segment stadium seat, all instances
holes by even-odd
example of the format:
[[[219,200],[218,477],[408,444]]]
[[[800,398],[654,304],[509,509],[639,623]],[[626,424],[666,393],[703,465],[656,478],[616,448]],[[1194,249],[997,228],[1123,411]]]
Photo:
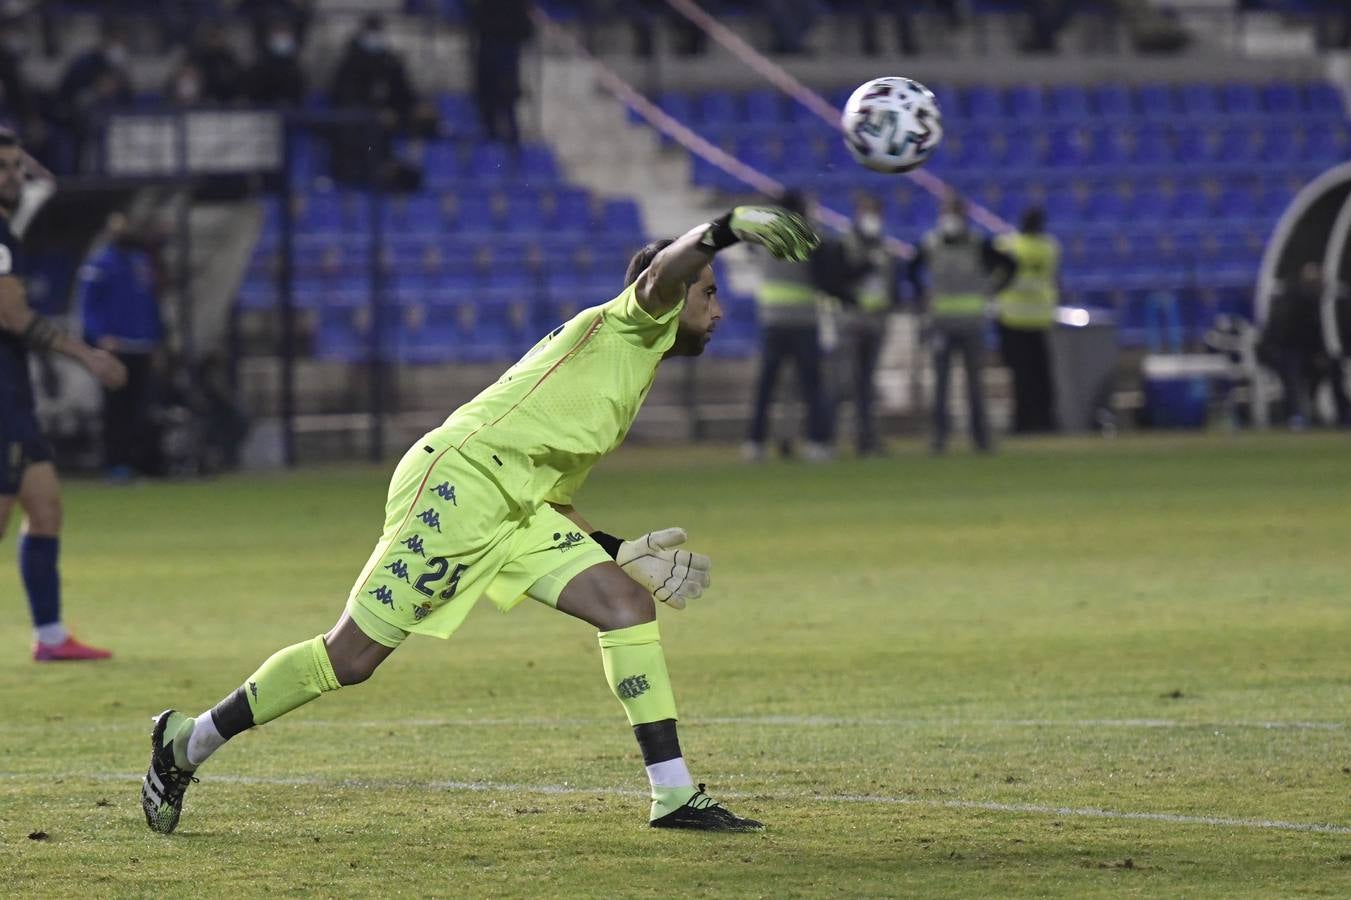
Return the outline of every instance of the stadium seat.
[[[1220,97],[1216,90],[1214,85],[1207,83],[1188,83],[1179,87],[1177,94],[1181,112],[1189,117],[1202,117],[1213,116],[1219,113],[1221,109]]]
[[[707,91],[700,95],[696,107],[697,120],[705,125],[738,124],[744,120],[744,113],[738,96],[732,93],[723,91]]]
[[[694,121],[694,105],[690,95],[682,92],[665,92],[658,97],[657,104],[660,109],[678,121],[688,124]]]
[[[1343,118],[1347,113],[1346,105],[1341,93],[1332,83],[1324,81],[1308,84],[1305,91],[1305,103],[1307,112],[1322,114],[1330,114]]]
[[[1231,116],[1239,115],[1254,114],[1261,111],[1261,99],[1257,88],[1254,84],[1239,82],[1231,82],[1223,87],[1224,110]]]
[[[1302,113],[1305,109],[1304,93],[1297,83],[1277,81],[1264,85],[1261,89],[1261,105],[1266,112],[1281,116],[1293,116]]]
[[[511,181],[515,177],[516,168],[511,149],[505,144],[494,142],[482,142],[475,144],[471,152],[466,175],[477,184],[482,185],[499,184]]]
[[[1174,114],[1177,110],[1177,103],[1175,94],[1171,86],[1163,84],[1146,84],[1137,87],[1135,94],[1136,101],[1134,105],[1140,115],[1148,119],[1154,120]]]
[[[1008,115],[1019,122],[1027,123],[1041,119],[1047,111],[1044,92],[1039,85],[1019,85],[1008,88],[1005,93],[1004,107]]]
[[[784,99],[778,91],[772,90],[755,90],[747,93],[744,99],[746,116],[746,120],[753,123],[761,123],[768,124],[781,122],[784,118]]]
[[[537,187],[543,187],[557,182],[559,178],[557,163],[551,151],[547,146],[538,144],[526,144],[521,147],[519,166],[519,174],[527,183]]]
[[[1050,89],[1050,111],[1056,116],[1062,119],[1078,121],[1090,118],[1092,114],[1089,92],[1079,85],[1060,85]]]
[[[1124,84],[1116,83],[1105,83],[1097,86],[1091,90],[1092,104],[1100,116],[1116,118],[1125,118],[1135,114],[1134,101],[1130,88]]]
[[[981,86],[968,86],[961,91],[961,107],[964,114],[973,120],[986,120],[1000,118],[1005,114],[1002,93],[996,88]]]

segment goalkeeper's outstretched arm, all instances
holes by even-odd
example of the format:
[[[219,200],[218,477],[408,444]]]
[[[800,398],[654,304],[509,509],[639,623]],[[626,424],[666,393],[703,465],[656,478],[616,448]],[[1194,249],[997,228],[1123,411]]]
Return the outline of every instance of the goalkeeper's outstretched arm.
[[[717,252],[740,241],[762,244],[774,257],[800,262],[806,260],[819,243],[819,239],[804,219],[791,211],[771,206],[739,206],[715,220],[692,229],[658,253],[636,282],[636,300],[653,317],[667,313],[684,299],[688,285],[695,280]]]

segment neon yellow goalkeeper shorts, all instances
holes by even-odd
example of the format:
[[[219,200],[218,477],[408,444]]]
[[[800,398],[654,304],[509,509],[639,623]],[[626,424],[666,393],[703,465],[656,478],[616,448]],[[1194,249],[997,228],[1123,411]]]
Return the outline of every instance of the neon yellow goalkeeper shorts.
[[[509,502],[494,482],[456,450],[419,443],[409,450],[395,470],[389,489],[383,535],[349,595],[347,609],[363,632],[380,643],[394,648],[409,633],[447,638],[458,628],[472,607],[485,594],[504,613],[528,596],[554,606],[562,589],[578,573],[611,557],[573,522],[547,504],[523,513]]]

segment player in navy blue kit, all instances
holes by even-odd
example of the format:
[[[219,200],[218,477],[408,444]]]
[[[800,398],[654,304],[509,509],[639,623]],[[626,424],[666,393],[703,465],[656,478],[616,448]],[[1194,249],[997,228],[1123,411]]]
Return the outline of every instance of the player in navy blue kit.
[[[61,517],[60,487],[50,447],[38,426],[28,366],[28,351],[56,351],[79,361],[104,385],[115,388],[125,383],[126,370],[108,351],[92,348],[30,309],[23,283],[18,276],[19,242],[9,226],[20,201],[30,161],[12,132],[0,131],[0,538],[5,533],[16,499],[25,514],[19,549],[20,572],[28,597],[35,631],[34,660],[41,661],[106,659],[110,652],[84,645],[69,634],[61,622],[58,558]]]

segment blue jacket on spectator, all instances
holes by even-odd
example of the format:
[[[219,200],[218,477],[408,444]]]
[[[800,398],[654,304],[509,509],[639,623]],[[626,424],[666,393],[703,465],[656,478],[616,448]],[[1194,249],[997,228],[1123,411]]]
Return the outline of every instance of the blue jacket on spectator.
[[[92,254],[79,271],[76,299],[82,312],[84,333],[89,344],[96,345],[101,338],[114,337],[123,345],[119,349],[128,352],[147,352],[156,348],[163,339],[164,331],[158,303],[155,270],[150,254],[135,245],[112,242]]]

